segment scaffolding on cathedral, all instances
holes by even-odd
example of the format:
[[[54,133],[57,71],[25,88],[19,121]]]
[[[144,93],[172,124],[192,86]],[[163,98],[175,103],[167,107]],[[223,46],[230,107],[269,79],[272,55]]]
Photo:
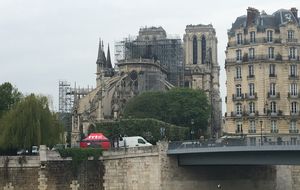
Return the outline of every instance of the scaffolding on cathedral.
[[[115,55],[117,61],[124,59],[140,59],[138,58],[159,60],[161,65],[167,68],[168,75],[167,78],[170,83],[176,86],[183,86],[183,48],[181,38],[176,36],[167,37],[166,33],[162,27],[145,27],[140,29],[139,34],[136,38],[126,38],[122,41],[115,43]]]
[[[59,81],[59,113],[71,113],[73,108],[74,102],[76,100],[77,100],[86,95],[93,90],[93,87],[84,88],[76,87],[76,82],[74,88],[72,88],[70,83],[66,81]]]

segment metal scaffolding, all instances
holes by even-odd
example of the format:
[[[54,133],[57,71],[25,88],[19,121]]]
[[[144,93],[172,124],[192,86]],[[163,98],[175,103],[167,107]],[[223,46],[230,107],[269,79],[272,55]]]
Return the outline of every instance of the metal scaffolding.
[[[116,52],[115,53],[118,62],[122,59],[140,59],[138,58],[159,60],[161,65],[167,68],[167,80],[172,84],[176,86],[183,86],[183,49],[182,42],[180,37],[174,36],[170,37],[168,34],[168,38],[162,27],[153,27],[147,28],[140,28],[139,35],[135,38],[126,38],[122,41],[115,43]]]
[[[66,81],[59,81],[59,112],[62,113],[71,113],[74,101],[74,97],[71,90],[71,84]]]

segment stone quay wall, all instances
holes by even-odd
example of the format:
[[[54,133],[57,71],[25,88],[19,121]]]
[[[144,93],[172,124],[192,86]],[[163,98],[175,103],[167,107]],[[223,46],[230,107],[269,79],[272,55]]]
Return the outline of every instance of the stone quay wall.
[[[177,156],[167,156],[167,143],[163,142],[156,146],[121,149],[116,149],[105,152],[98,162],[90,160],[82,163],[75,173],[70,159],[62,159],[55,151],[47,151],[42,148],[39,156],[4,156],[0,157],[0,190],[64,190],[68,189],[73,190],[141,190],[213,190],[218,189],[218,184],[224,190],[228,189],[235,190],[241,189],[246,190],[255,189],[260,190],[296,190],[300,189],[300,166],[183,166],[178,166]]]

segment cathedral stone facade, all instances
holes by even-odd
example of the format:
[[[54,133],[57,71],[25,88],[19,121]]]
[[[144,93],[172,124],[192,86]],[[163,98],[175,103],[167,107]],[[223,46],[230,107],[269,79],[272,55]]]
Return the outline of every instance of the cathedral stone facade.
[[[181,39],[176,38],[168,39],[163,27],[152,27],[140,29],[139,35],[135,40],[122,43],[125,55],[121,55],[125,59],[117,61],[115,69],[112,67],[109,48],[105,57],[103,42],[100,40],[98,56],[96,63],[97,67],[96,78],[97,87],[81,97],[75,95],[75,100],[72,117],[72,145],[78,144],[81,133],[87,134],[89,128],[99,122],[121,118],[124,107],[129,99],[145,91],[164,91],[173,88],[174,86],[187,87],[195,89],[201,89],[205,91],[212,106],[211,116],[209,120],[208,135],[214,137],[218,136],[221,126],[221,102],[219,90],[219,66],[217,60],[217,40],[215,31],[212,25],[188,25],[184,37],[184,48]]]
[[[115,71],[112,67],[110,60],[110,52],[108,48],[107,59],[103,49],[103,42],[100,41],[98,56],[96,64],[97,66],[97,70],[96,77],[97,87],[90,92],[79,98],[79,96],[75,96],[75,102],[72,117],[72,135],[71,140],[72,146],[76,146],[80,140],[80,133],[87,135],[89,127],[105,120],[107,121],[120,118],[122,117],[122,112],[127,101],[131,98],[145,91],[163,91],[175,87],[167,81],[167,69],[161,65],[158,60],[150,59],[134,59],[122,60],[117,63],[118,71]]]
[[[218,64],[217,57],[217,39],[215,30],[212,25],[204,25],[201,24],[197,25],[187,25],[186,27],[185,34],[183,38],[184,42],[184,86],[189,87],[195,89],[201,89],[205,91],[209,100],[211,104],[211,112],[210,125],[208,128],[208,133],[213,137],[218,137],[221,127],[221,119],[222,115],[221,102],[219,87],[219,76],[220,68]]]
[[[226,51],[226,60],[225,64],[227,79],[226,83],[227,91],[226,104],[227,102],[227,112],[225,115],[225,126],[224,130],[227,134],[234,135],[247,135],[251,144],[264,144],[265,142],[276,143],[295,143],[300,140],[299,135],[299,124],[300,126],[299,107],[300,100],[299,97],[299,69],[300,30],[300,26],[297,8],[292,8],[289,10],[281,9],[270,15],[251,7],[247,9],[247,15],[238,17],[228,32],[228,43]]]

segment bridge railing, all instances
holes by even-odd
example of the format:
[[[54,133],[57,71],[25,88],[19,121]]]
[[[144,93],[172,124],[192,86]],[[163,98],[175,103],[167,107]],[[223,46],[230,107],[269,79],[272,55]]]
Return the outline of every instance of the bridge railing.
[[[278,142],[270,141],[261,143],[251,144],[250,144],[245,141],[240,141],[224,142],[212,141],[214,140],[205,141],[192,140],[188,141],[179,141],[169,142],[168,150],[181,149],[200,148],[212,148],[217,147],[215,148],[224,147],[233,147],[238,146],[251,147],[255,146],[259,147],[266,146],[264,147],[279,146],[292,146],[299,145],[300,147],[300,142],[299,140],[294,142],[288,141],[282,141]]]

